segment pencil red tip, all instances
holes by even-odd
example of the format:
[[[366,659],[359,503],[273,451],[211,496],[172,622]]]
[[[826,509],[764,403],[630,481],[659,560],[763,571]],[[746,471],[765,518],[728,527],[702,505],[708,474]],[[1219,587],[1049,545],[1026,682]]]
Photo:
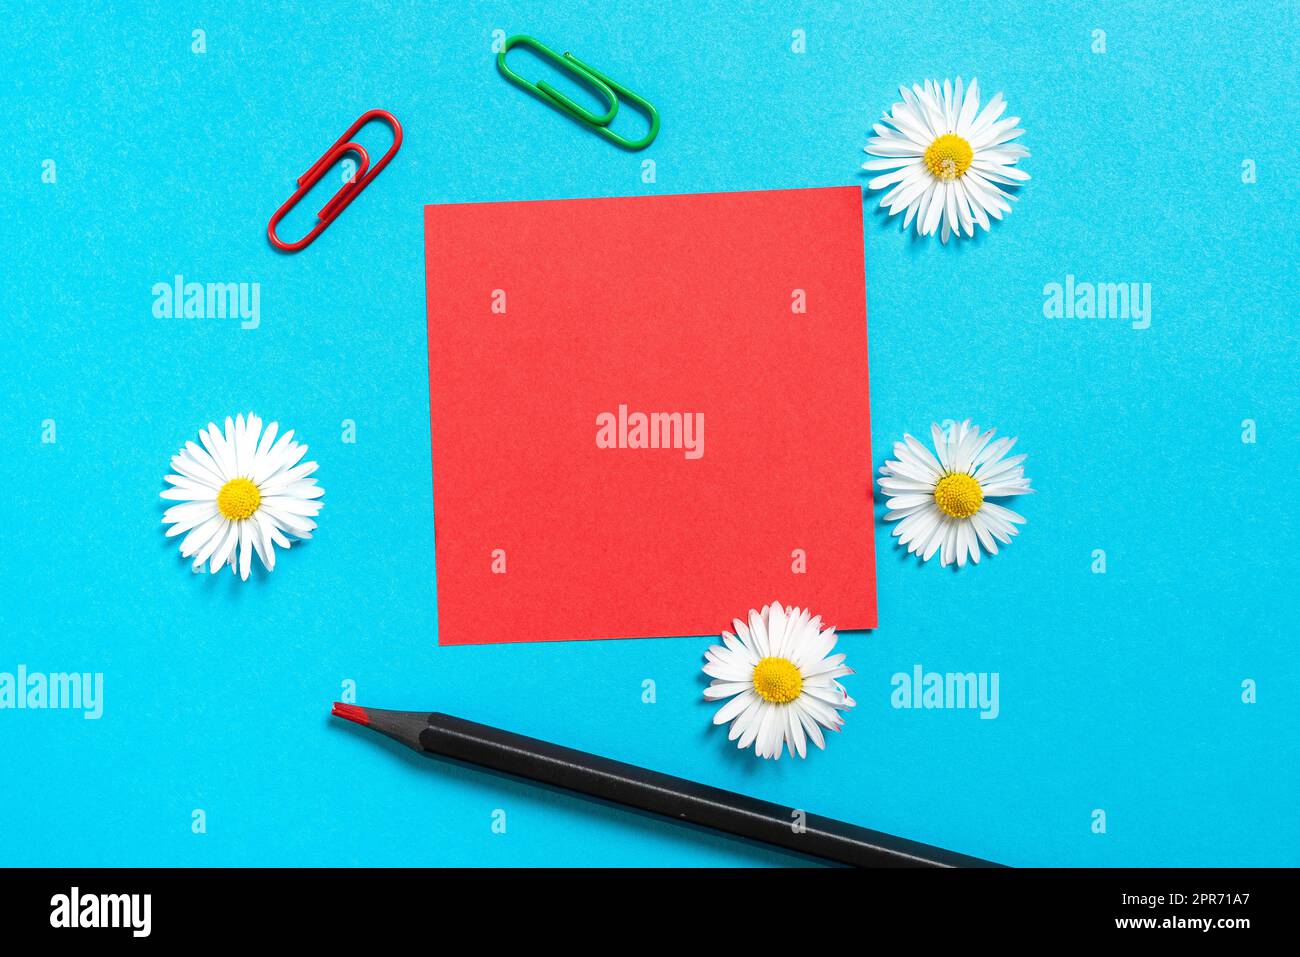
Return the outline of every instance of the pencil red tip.
[[[370,723],[370,715],[363,707],[334,701],[331,714],[340,717],[367,727]]]

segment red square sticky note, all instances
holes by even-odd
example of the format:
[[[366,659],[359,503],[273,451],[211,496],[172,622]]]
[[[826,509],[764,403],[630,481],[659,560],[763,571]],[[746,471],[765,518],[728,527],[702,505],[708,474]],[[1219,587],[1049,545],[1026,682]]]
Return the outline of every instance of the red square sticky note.
[[[438,615],[441,644],[717,634],[733,619],[774,600],[807,607],[842,630],[876,625],[862,209],[858,187],[715,194],[430,206],[425,210],[429,357]]]

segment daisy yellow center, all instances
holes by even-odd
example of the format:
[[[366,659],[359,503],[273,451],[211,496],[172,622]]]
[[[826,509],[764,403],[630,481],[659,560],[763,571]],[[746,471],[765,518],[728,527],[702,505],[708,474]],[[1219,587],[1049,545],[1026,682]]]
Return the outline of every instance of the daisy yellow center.
[[[948,132],[936,138],[925,151],[924,156],[925,165],[931,174],[938,179],[948,181],[957,179],[964,175],[973,161],[973,149],[966,139]]]
[[[776,704],[788,704],[800,696],[803,682],[802,676],[797,667],[787,659],[776,657],[765,657],[758,662],[754,669],[752,678],[755,691],[766,701]]]
[[[937,506],[945,514],[954,518],[969,518],[979,510],[983,502],[983,491],[978,481],[970,475],[959,473],[947,474],[937,482],[933,496]]]
[[[226,482],[218,492],[216,502],[218,510],[226,519],[234,521],[247,519],[252,516],[261,503],[261,495],[257,486],[247,478],[239,477]]]

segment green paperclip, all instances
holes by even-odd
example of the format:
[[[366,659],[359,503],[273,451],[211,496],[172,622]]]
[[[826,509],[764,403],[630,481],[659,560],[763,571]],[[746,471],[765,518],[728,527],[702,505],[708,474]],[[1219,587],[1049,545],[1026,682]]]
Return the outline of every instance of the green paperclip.
[[[659,114],[650,103],[632,91],[603,75],[568,52],[560,55],[534,38],[526,35],[516,35],[507,39],[497,57],[497,69],[511,82],[625,150],[636,151],[649,146],[657,136],[660,126]],[[534,84],[521,77],[506,65],[506,54],[516,45],[526,46],[599,91],[610,103],[609,109],[600,116],[584,108],[543,80]],[[650,119],[650,127],[646,136],[639,140],[631,141],[607,128],[615,117],[620,106],[620,95],[644,111]]]

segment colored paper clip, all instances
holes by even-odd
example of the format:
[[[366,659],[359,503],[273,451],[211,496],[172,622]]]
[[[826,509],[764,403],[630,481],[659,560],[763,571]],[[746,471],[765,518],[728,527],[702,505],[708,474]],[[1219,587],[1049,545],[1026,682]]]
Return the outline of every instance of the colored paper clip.
[[[661,127],[657,110],[646,100],[627,88],[600,73],[567,51],[560,55],[531,36],[516,35],[507,39],[497,57],[497,69],[511,82],[623,149],[633,151],[644,149],[654,141]],[[506,65],[506,55],[515,46],[527,47],[598,91],[610,105],[604,114],[597,114],[581,106],[543,80],[534,84],[513,71]],[[634,104],[648,115],[650,126],[647,135],[640,140],[629,140],[608,128],[619,111],[620,97]]]
[[[394,157],[401,145],[403,136],[402,127],[395,117],[386,110],[374,109],[365,113],[297,180],[298,188],[273,215],[268,225],[267,233],[272,246],[284,252],[296,252],[311,244],[384,168]],[[349,181],[344,184],[317,214],[318,221],[314,228],[301,239],[292,243],[283,242],[276,234],[276,227],[281,220],[296,204],[325,174],[337,162],[347,153],[355,153],[359,158],[358,168]],[[364,126],[374,119],[385,121],[391,128],[394,136],[392,146],[372,168],[367,150],[350,139]]]

